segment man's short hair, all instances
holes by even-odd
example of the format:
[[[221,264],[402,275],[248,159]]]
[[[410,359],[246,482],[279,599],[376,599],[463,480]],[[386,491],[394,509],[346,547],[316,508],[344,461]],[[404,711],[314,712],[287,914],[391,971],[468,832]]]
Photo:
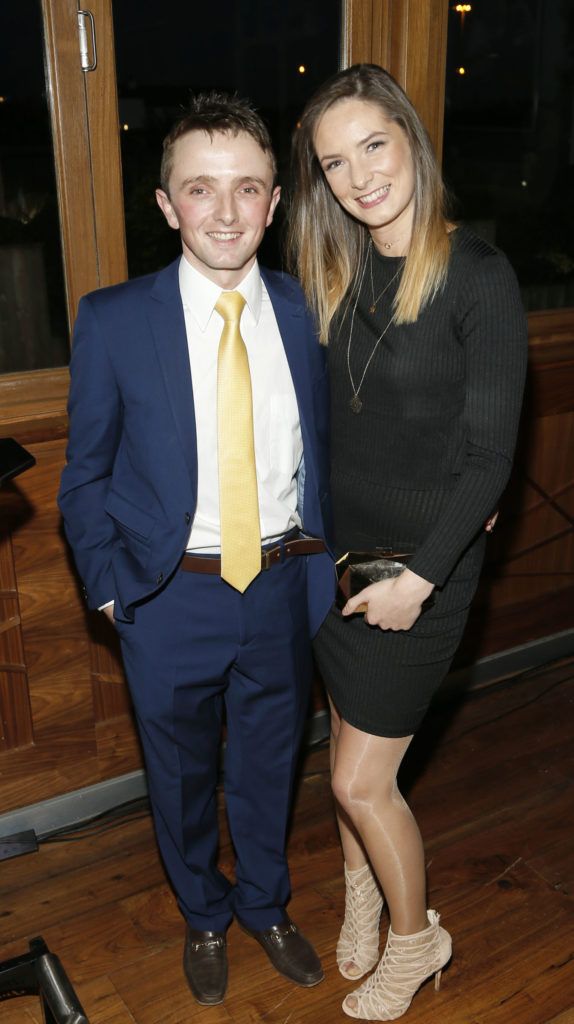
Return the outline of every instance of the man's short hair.
[[[178,139],[192,131],[205,131],[211,138],[216,133],[229,133],[235,136],[241,133],[250,135],[270,159],[274,185],[277,173],[276,160],[269,132],[262,118],[248,101],[237,96],[214,91],[198,94],[191,99],[189,109],[183,117],[176,122],[164,140],[160,176],[161,189],[169,196],[169,181],[173,164],[173,148]]]

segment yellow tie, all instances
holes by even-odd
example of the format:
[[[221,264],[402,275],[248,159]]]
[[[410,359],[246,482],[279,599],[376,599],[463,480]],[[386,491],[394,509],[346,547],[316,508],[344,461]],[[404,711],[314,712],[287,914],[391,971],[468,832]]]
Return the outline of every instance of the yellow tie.
[[[247,352],[240,331],[239,324],[245,300],[238,291],[223,292],[214,308],[225,320],[219,345],[217,399],[220,526],[221,532],[221,577],[242,593],[261,570],[261,539],[255,457],[251,382]]]

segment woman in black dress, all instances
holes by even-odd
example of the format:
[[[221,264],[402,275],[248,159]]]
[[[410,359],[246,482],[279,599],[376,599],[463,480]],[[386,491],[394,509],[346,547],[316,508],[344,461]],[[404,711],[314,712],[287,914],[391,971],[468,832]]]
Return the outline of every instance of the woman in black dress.
[[[359,979],[378,963],[379,917],[385,896],[391,923],[385,952],[375,972],[342,1003],[348,1016],[387,1021],[403,1015],[419,985],[434,973],[437,981],[451,954],[451,940],[434,910],[427,910],[424,853],[418,826],[397,787],[398,768],[434,693],[447,672],[462,635],[483,559],[484,522],[495,508],[509,475],[521,405],[526,361],[526,325],[515,275],[502,253],[445,217],[443,184],[430,141],[413,105],[390,75],[374,65],[358,65],[337,74],[308,102],[295,137],[297,183],[290,220],[290,249],[309,300],[317,314],[322,342],[328,343],[332,409],[332,488],[337,551],[371,551],[380,546],[415,553],[399,577],[369,585],[340,612],[333,608],[316,640],[316,657],[332,702],[332,771],[345,864],[346,893],[345,918],[336,952],[340,971],[348,979]],[[354,613],[359,604],[368,606],[364,616]],[[432,593],[433,607],[421,609]]]

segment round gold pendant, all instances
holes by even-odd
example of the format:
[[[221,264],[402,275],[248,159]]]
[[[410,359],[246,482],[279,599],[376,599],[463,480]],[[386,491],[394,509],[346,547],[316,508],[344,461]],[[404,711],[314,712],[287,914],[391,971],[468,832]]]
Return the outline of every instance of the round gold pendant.
[[[362,401],[359,397],[358,394],[354,394],[350,401],[350,407],[353,412],[357,414],[361,412],[363,405]]]

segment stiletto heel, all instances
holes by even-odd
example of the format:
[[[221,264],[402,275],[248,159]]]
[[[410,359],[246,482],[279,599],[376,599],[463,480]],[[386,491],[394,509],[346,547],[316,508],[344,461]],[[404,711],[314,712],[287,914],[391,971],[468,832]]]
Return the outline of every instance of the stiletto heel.
[[[430,909],[427,913],[429,926],[422,931],[411,935],[395,935],[390,928],[384,954],[376,970],[358,989],[345,999],[342,1009],[351,1017],[372,1021],[390,1021],[401,1017],[407,1010],[415,993],[425,980],[435,974],[435,988],[439,989],[442,970],[450,959],[452,952],[451,937],[445,929],[439,927],[439,914]],[[349,1005],[350,998],[356,1005]]]
[[[376,964],[379,956],[379,938],[380,916],[383,903],[383,898],[377,881],[368,863],[364,867],[350,872],[345,865],[345,917],[338,941],[336,955],[340,973],[349,980],[358,980]],[[352,964],[357,968],[356,973],[351,973],[345,965]]]

